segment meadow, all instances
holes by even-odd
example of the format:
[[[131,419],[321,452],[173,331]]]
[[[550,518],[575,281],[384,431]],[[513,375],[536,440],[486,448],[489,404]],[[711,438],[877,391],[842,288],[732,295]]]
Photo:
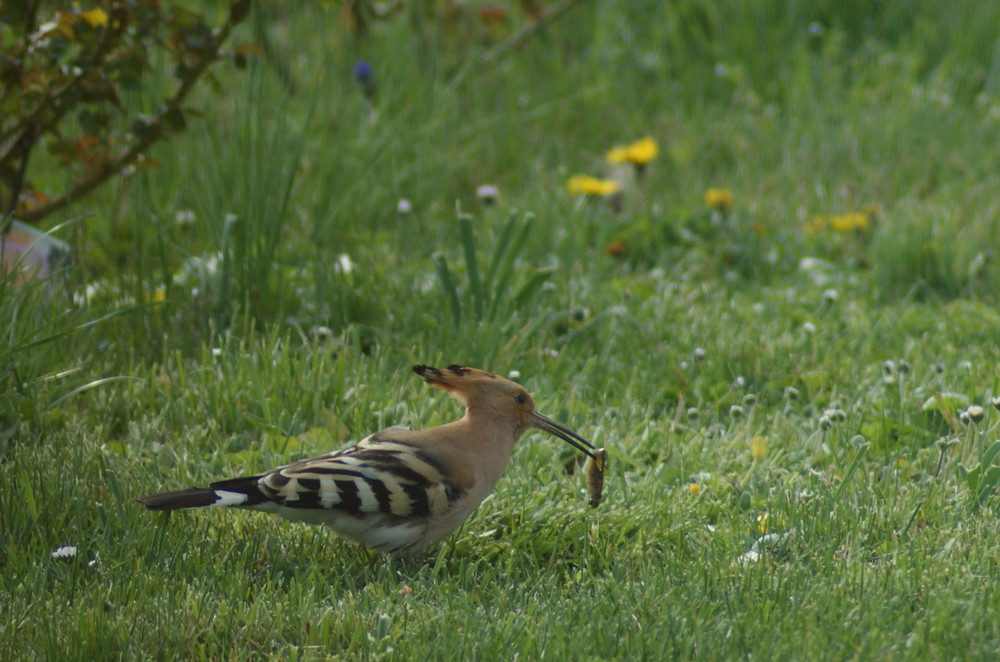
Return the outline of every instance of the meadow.
[[[345,23],[339,3],[262,3],[235,39],[265,45],[244,70],[226,64],[194,101],[207,111],[181,135],[152,152],[157,165],[122,177],[46,225],[76,249],[73,266],[54,278],[0,286],[0,660],[332,659],[994,659],[1000,652],[1000,269],[1000,4],[984,2],[583,0],[531,31],[516,3],[505,3],[507,23],[484,21],[476,3],[409,2],[360,34]],[[460,405],[411,374],[415,363],[477,366],[521,381],[545,413],[609,450],[604,502],[591,509],[570,447],[539,433],[522,439],[498,488],[456,534],[419,559],[392,559],[365,551],[319,528],[237,511],[145,512],[134,497],[258,471],[337,448],[386,426],[426,427],[458,418]],[[150,99],[137,90],[122,102],[141,109]]]

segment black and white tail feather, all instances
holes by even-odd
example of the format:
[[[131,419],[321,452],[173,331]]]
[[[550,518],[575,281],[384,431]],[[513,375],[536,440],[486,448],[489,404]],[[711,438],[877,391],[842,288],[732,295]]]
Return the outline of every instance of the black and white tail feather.
[[[428,540],[428,528],[434,518],[445,516],[453,504],[464,496],[464,489],[446,479],[446,469],[416,445],[393,438],[394,427],[370,436],[346,449],[293,463],[256,475],[212,482],[210,486],[149,495],[136,499],[150,510],[171,510],[208,507],[235,507],[275,513],[290,519],[329,526],[339,534],[378,550],[391,553],[421,549],[436,540]]]

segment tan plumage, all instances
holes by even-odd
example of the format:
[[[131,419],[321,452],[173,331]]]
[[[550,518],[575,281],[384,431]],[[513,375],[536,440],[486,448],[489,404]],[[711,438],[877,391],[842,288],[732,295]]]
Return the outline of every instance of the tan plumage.
[[[419,552],[443,539],[458,528],[492,490],[505,469],[517,440],[532,427],[550,432],[590,456],[594,447],[581,437],[537,412],[531,397],[522,386],[485,371],[454,365],[442,370],[419,364],[412,369],[429,384],[449,391],[465,404],[465,415],[457,421],[424,430],[391,428],[375,433],[349,448],[280,467],[257,475],[214,482],[208,487],[149,495],[136,499],[153,511],[212,506],[238,507],[276,513],[291,519],[326,525],[342,536],[383,552]]]

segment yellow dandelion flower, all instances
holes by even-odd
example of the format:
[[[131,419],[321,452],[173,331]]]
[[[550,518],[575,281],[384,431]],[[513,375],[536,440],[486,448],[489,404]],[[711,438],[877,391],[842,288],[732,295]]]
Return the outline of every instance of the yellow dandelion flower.
[[[689,490],[692,495],[696,496],[700,494],[701,490],[701,486],[697,483],[693,483],[689,485]]]
[[[757,516],[757,525],[758,531],[762,534],[767,533],[768,528],[769,514],[767,513],[763,513]]]
[[[733,198],[732,192],[728,189],[716,188],[710,188],[705,191],[704,197],[705,205],[710,209],[724,213],[729,211],[732,208]]]
[[[88,11],[80,12],[80,17],[84,19],[91,27],[107,27],[108,23],[108,16],[101,8],[96,8]]]
[[[751,441],[751,457],[756,460],[761,460],[765,458],[767,454],[767,439],[762,436],[754,436]]]
[[[629,163],[636,166],[644,166],[654,159],[658,154],[658,145],[652,136],[647,136],[638,141],[626,146],[616,146],[609,151],[606,156],[606,160],[610,163]]]
[[[787,524],[787,519],[780,514],[772,519],[767,511],[757,516],[757,529],[761,534],[765,534],[776,529],[774,528],[783,529]]]
[[[602,179],[585,175],[575,175],[569,178],[567,185],[571,194],[581,194],[596,197],[605,197],[618,192],[621,188],[621,184],[615,181]]]
[[[836,232],[841,233],[862,233],[867,232],[869,225],[868,217],[864,214],[859,212],[855,212],[830,217],[830,228]]]
[[[608,151],[606,157],[607,162],[612,164],[629,163],[628,151],[627,148],[619,147],[615,147]]]

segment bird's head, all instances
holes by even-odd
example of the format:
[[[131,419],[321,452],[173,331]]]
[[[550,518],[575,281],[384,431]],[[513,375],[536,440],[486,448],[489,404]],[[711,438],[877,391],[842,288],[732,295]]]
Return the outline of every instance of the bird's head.
[[[531,395],[520,385],[495,374],[473,368],[455,365],[442,369],[417,364],[412,370],[429,384],[447,391],[463,403],[470,415],[479,418],[491,417],[501,422],[512,425],[518,437],[531,427],[549,432],[591,457],[595,447],[579,435],[537,411]]]

